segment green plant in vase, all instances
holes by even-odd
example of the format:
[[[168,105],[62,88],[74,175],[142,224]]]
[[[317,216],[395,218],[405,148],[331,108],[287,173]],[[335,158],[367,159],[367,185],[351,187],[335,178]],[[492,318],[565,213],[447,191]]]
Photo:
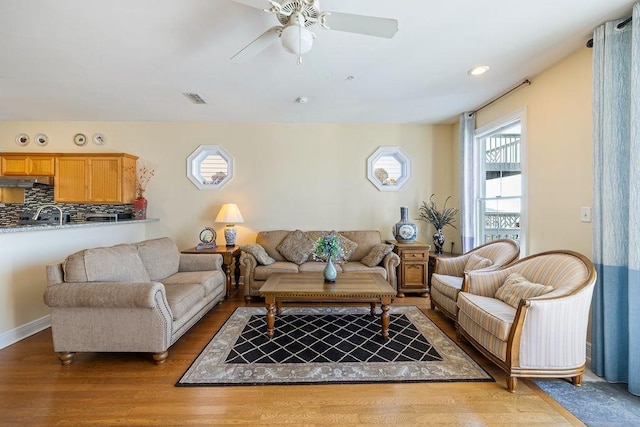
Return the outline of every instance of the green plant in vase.
[[[325,282],[330,283],[335,283],[337,272],[333,263],[341,261],[344,257],[344,251],[340,243],[339,236],[335,233],[331,233],[327,234],[324,234],[316,240],[314,251],[314,259],[328,262],[323,272]]]
[[[446,206],[451,196],[446,198],[442,211],[439,210],[435,201],[433,201],[434,194],[432,194],[428,203],[424,201],[419,209],[419,217],[418,219],[432,224],[436,230],[433,236],[434,246],[438,255],[442,253],[445,240],[442,230],[445,226],[450,226],[456,228],[454,224],[456,215],[458,214],[459,210],[455,208],[447,208]]]

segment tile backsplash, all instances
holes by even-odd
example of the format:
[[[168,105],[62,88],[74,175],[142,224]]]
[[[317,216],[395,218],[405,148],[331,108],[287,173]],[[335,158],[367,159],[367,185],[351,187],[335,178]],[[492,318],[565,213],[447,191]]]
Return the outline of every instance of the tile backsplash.
[[[20,214],[27,211],[34,213],[42,204],[54,204],[62,209],[63,213],[67,213],[71,215],[71,221],[82,220],[86,214],[93,213],[118,213],[133,212],[133,204],[83,204],[61,203],[54,203],[54,187],[40,184],[35,184],[33,188],[29,188],[25,189],[25,200],[24,204],[6,204],[6,206],[0,208],[0,227],[16,226]],[[57,210],[49,208],[42,211],[46,213],[52,212],[57,213]]]

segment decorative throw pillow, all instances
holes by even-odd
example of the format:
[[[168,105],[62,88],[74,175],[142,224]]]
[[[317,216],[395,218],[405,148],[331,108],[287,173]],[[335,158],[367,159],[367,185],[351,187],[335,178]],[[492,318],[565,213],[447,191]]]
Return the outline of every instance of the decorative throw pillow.
[[[315,243],[307,234],[300,230],[295,230],[287,235],[277,246],[276,250],[287,260],[300,265],[307,261],[312,252],[314,251]]]
[[[277,262],[267,254],[265,250],[260,244],[255,243],[253,244],[244,245],[240,247],[241,250],[250,254],[254,256],[258,263],[262,265],[269,265]]]
[[[373,246],[370,250],[368,254],[363,257],[360,261],[363,264],[369,267],[373,267],[378,265],[382,261],[384,257],[392,251],[394,247],[393,245],[380,243]]]
[[[534,283],[531,282],[521,275],[517,273],[511,273],[505,280],[502,286],[495,292],[495,298],[499,299],[513,307],[517,308],[522,299],[536,297],[552,291],[554,288],[551,286]]]
[[[492,261],[489,259],[480,256],[476,254],[471,254],[465,265],[464,270],[465,271],[479,270],[480,269],[486,268],[492,265]]]
[[[344,261],[348,261],[351,256],[358,246],[357,242],[354,242],[340,234],[335,231],[331,231],[330,235],[338,235],[339,243],[343,250],[344,257]]]

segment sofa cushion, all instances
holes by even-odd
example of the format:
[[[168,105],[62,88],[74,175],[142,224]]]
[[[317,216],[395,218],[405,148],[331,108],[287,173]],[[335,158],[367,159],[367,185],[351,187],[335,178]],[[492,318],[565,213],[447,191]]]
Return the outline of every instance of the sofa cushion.
[[[516,309],[500,300],[464,292],[460,292],[458,297],[457,304],[460,312],[464,312],[478,327],[502,341],[507,341],[516,313]]]
[[[181,317],[195,306],[200,303],[205,296],[204,287],[198,284],[175,284],[169,285],[165,284],[165,291],[168,303],[171,310],[173,320],[181,319]]]
[[[341,265],[342,271],[346,273],[373,273],[380,274],[386,281],[387,277],[387,272],[385,268],[381,266],[377,266],[371,267],[366,266],[360,262],[356,261],[352,261],[354,262],[349,262]]]
[[[434,273],[431,278],[431,288],[437,290],[441,294],[454,301],[457,299],[458,294],[462,287],[463,279],[462,277],[444,275],[440,274]]]
[[[323,272],[327,264],[326,262],[307,262],[300,265],[299,268],[300,273],[306,272],[304,273],[313,272]],[[337,272],[340,273],[343,271],[341,265],[337,263],[334,263]]]
[[[161,238],[143,241],[136,244],[141,259],[151,279],[155,281],[159,281],[179,271],[180,253],[175,243],[169,237]]]
[[[262,246],[256,243],[244,245],[240,247],[241,250],[250,254],[254,256],[257,262],[262,265],[268,265],[272,264],[276,262],[276,260],[270,257]]]
[[[535,283],[532,283],[518,273],[511,273],[505,280],[502,286],[495,292],[495,298],[505,302],[515,308],[517,308],[522,299],[531,298],[553,291],[553,287]]]
[[[339,243],[343,250],[343,256],[345,261],[349,261],[349,260],[359,245],[355,242],[347,238],[341,234],[336,232],[337,231],[332,231],[331,234],[338,234]]]
[[[67,257],[63,265],[63,269],[65,276],[65,281],[70,282],[150,282],[150,277],[146,270],[135,246],[126,244],[109,247],[92,248],[77,252]]]
[[[204,289],[204,294],[207,295],[214,291],[221,286],[225,286],[225,277],[220,270],[211,270],[209,271],[200,271],[178,272],[162,280],[162,283],[167,286],[189,284],[194,284],[202,286]]]
[[[257,281],[263,281],[267,280],[270,275],[276,273],[298,273],[299,267],[296,263],[286,262],[276,262],[268,266],[256,266],[254,273],[254,279]]]
[[[480,256],[476,254],[471,254],[464,267],[464,271],[470,271],[482,269],[492,266],[492,261],[489,259]]]
[[[283,257],[292,262],[299,265],[307,261],[314,249],[315,243],[307,234],[300,230],[295,230],[287,235],[278,245],[276,249],[281,253]]]
[[[349,258],[349,261],[360,261],[363,257],[367,255],[372,247],[382,242],[382,238],[380,232],[376,230],[357,230],[353,231],[340,231],[339,234],[352,241],[358,245],[356,249]]]
[[[361,259],[360,262],[365,265],[369,267],[373,267],[377,265],[382,261],[385,256],[393,250],[394,246],[389,244],[379,243],[371,248],[368,254]]]

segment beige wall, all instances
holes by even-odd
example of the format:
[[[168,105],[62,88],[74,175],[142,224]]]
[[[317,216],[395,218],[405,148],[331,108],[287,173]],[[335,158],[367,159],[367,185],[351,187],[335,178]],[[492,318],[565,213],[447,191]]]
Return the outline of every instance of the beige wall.
[[[575,53],[532,79],[532,85],[523,87],[478,113],[477,128],[482,127],[522,108],[526,108],[526,180],[526,193],[528,204],[528,254],[554,249],[571,249],[592,257],[592,225],[580,221],[580,208],[592,206],[592,133],[591,99],[592,87],[591,50],[583,47]]]
[[[452,162],[451,126],[401,125],[331,125],[199,123],[77,122],[0,122],[0,148],[9,151],[93,152],[106,151],[131,153],[156,166],[156,174],[149,183],[146,195],[149,200],[148,216],[160,218],[160,222],[147,225],[147,237],[169,236],[175,239],[181,249],[196,245],[199,231],[206,226],[213,226],[218,232],[218,243],[224,243],[223,232],[224,224],[214,224],[213,220],[221,205],[228,202],[237,203],[246,222],[239,226],[238,243],[252,242],[257,231],[271,229],[379,229],[385,238],[391,238],[391,227],[400,218],[399,207],[408,205],[411,217],[416,217],[419,204],[433,192],[440,194],[453,194],[451,183],[454,172],[449,166]],[[201,144],[219,144],[236,159],[234,177],[221,191],[199,191],[186,177],[186,157]],[[366,179],[366,159],[381,145],[400,146],[412,160],[412,179],[399,192],[380,192]],[[50,143],[44,148],[31,143],[26,147],[20,147],[13,143],[17,134],[26,133],[33,137],[40,132],[48,134]],[[106,145],[99,147],[90,142],[84,147],[76,147],[71,139],[79,131],[89,136],[96,132],[102,132],[107,138]],[[421,224],[422,237],[433,232]]]

